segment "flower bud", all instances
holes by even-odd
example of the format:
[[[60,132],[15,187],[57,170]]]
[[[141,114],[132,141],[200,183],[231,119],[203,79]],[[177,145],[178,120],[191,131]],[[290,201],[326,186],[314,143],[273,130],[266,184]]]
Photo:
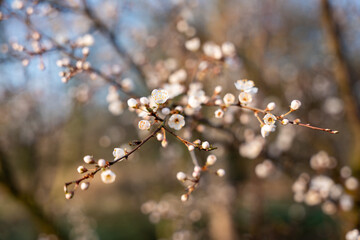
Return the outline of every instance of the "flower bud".
[[[185,181],[186,179],[186,174],[183,172],[178,172],[176,176],[179,181]]]
[[[206,164],[210,166],[214,164],[215,163],[217,159],[215,155],[211,154],[213,155],[209,155],[207,158]]]
[[[199,178],[200,176],[200,172],[193,171],[195,172],[192,173],[192,177],[195,178]]]
[[[189,151],[192,151],[196,148],[192,145],[189,145],[188,148]]]
[[[269,104],[268,102],[267,109],[267,110],[271,111],[275,109],[276,105],[274,102],[270,102]]]
[[[89,54],[89,48],[88,47],[84,47],[82,50],[82,54],[86,56],[87,55]]]
[[[106,166],[106,161],[103,159],[99,159],[98,162],[98,166],[101,167],[101,168]]]
[[[87,169],[83,166],[79,166],[77,169],[78,173],[82,174],[83,173],[87,172]]]
[[[84,162],[88,164],[92,164],[95,163],[94,158],[92,156],[88,155],[87,155],[86,156],[85,155],[83,159],[84,161]]]
[[[189,195],[188,194],[185,194],[181,195],[181,200],[182,202],[186,202],[189,198]]]
[[[131,98],[129,99],[128,99],[127,103],[130,108],[136,108],[137,107],[137,103],[136,99],[132,98]]]
[[[208,149],[210,146],[209,142],[205,141],[202,143],[202,148],[204,149]]]
[[[69,199],[73,198],[74,193],[72,190],[71,192],[67,192],[65,195],[65,198],[69,200]]]
[[[287,119],[282,119],[281,122],[282,125],[287,125],[289,122],[289,120]]]
[[[161,112],[162,112],[162,114],[166,115],[170,114],[170,109],[168,108],[163,108]]]
[[[216,86],[214,90],[214,94],[216,95],[220,94],[222,90],[222,86],[218,85],[219,86]]]
[[[140,100],[141,104],[145,105],[149,105],[149,99],[146,97],[141,97]]]
[[[298,100],[293,100],[291,103],[290,107],[292,110],[296,110],[300,108],[301,104],[302,103]]]
[[[218,169],[216,172],[216,173],[219,177],[223,177],[225,174],[225,170],[223,169]]]
[[[88,182],[82,182],[80,186],[81,190],[87,190],[89,187],[90,183]]]

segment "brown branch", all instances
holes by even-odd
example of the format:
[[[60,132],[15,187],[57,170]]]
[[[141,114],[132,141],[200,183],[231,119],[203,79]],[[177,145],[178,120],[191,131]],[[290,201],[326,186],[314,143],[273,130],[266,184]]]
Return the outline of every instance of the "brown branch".
[[[136,151],[153,137],[161,130],[164,125],[165,122],[164,122],[158,126],[156,130],[143,140],[133,149],[122,157],[114,160],[115,161],[108,162],[106,167],[109,167],[121,161],[126,159],[132,154]],[[76,187],[84,180],[91,178],[92,178],[103,168],[98,167],[97,169],[85,175],[79,179],[65,183],[64,188],[65,192],[69,191],[68,190],[67,187],[70,185],[75,184],[75,188]]]

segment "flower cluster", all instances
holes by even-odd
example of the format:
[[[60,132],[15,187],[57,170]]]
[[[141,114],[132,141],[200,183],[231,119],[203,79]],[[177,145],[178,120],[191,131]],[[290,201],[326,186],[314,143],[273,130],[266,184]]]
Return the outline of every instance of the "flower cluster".
[[[290,105],[290,110],[286,113],[278,116],[272,113],[275,108],[275,102],[268,103],[266,109],[261,109],[249,106],[258,90],[252,80],[242,79],[235,82],[236,89],[240,91],[238,99],[231,93],[226,93],[221,98],[222,86],[215,87],[212,96],[207,96],[201,83],[191,83],[186,95],[182,94],[178,95],[171,94],[165,89],[154,89],[150,96],[145,96],[137,98],[128,98],[127,103],[129,110],[135,112],[140,119],[138,123],[138,129],[150,131],[152,126],[156,126],[155,130],[143,141],[137,141],[135,148],[128,153],[124,150],[120,148],[115,148],[113,154],[115,158],[114,161],[110,162],[100,159],[94,169],[82,178],[76,181],[66,183],[65,188],[67,198],[71,198],[74,191],[68,191],[66,186],[75,183],[75,188],[81,183],[81,188],[86,190],[89,186],[89,182],[82,183],[82,181],[91,177],[102,169],[101,178],[104,183],[112,183],[115,179],[115,174],[109,169],[111,165],[125,158],[136,150],[151,138],[156,136],[156,139],[161,142],[162,147],[167,147],[168,143],[166,133],[174,136],[187,147],[194,164],[194,169],[190,177],[181,171],[177,175],[178,180],[188,184],[186,193],[181,196],[182,201],[186,201],[199,184],[201,173],[210,171],[209,167],[215,163],[216,159],[215,155],[209,155],[204,166],[200,166],[193,151],[196,149],[206,151],[211,151],[217,149],[207,141],[196,140],[192,141],[187,140],[172,130],[178,131],[187,126],[186,121],[187,118],[193,118],[201,114],[201,108],[216,106],[221,108],[215,110],[215,118],[223,118],[226,112],[231,112],[232,108],[237,109],[241,109],[252,112],[257,120],[260,124],[262,137],[266,137],[271,132],[275,131],[277,121],[284,125],[291,124],[303,126],[332,133],[336,133],[336,131],[314,127],[307,124],[301,124],[299,118],[291,121],[284,117],[297,110],[301,106],[301,102],[297,100],[293,100]],[[251,158],[256,157],[260,152],[263,146],[264,142],[257,137],[253,137],[247,142],[240,146],[240,153],[244,156]],[[107,99],[109,103],[109,110],[116,115],[121,114],[123,110],[119,95],[116,87],[110,87]],[[267,160],[262,163],[257,165],[255,169],[256,174],[261,178],[265,178],[271,175],[275,170],[271,161]],[[186,80],[187,74],[185,70],[178,70],[169,76],[169,84],[178,84]],[[315,155],[311,161],[314,168],[328,167],[331,165],[321,153],[317,158]],[[309,204],[317,204],[322,200],[310,195],[314,193],[313,187],[309,193],[301,192],[296,195],[296,199],[300,200],[300,195],[305,196],[309,195],[311,197],[303,197],[308,200]],[[330,185],[329,181],[324,177],[311,180],[311,186],[317,186]],[[226,173],[222,168],[214,172],[217,176],[222,176]],[[82,174],[88,172],[87,168],[80,166],[77,171]],[[90,165],[96,162],[87,160]],[[303,182],[304,177],[298,181]],[[318,194],[320,198],[323,195]],[[323,197],[326,198],[329,194]],[[261,113],[263,117],[259,116]]]
[[[202,172],[211,172],[211,171],[210,167],[215,164],[216,160],[217,162],[217,157],[212,154],[207,157],[205,165],[201,167],[197,164],[197,160],[195,160],[196,163],[192,173],[191,176],[188,175],[183,172],[178,172],[176,176],[179,181],[187,185],[186,189],[186,193],[181,196],[181,201],[186,202],[189,198],[189,197],[194,190],[196,189],[199,184]],[[213,173],[220,177],[222,177],[226,174],[224,169],[218,169],[215,171],[213,171]],[[195,155],[192,155],[193,158],[196,158]]]
[[[294,194],[294,200],[297,202],[303,202],[308,205],[312,206],[321,204],[322,209],[324,213],[331,215],[335,213],[340,209],[347,211],[351,210],[353,207],[354,201],[350,193],[358,189],[358,180],[351,176],[351,169],[347,167],[343,167],[340,171],[340,182],[336,182],[330,177],[323,174],[319,174],[312,176],[306,173],[302,173],[294,183],[292,187]],[[328,170],[333,168],[336,163],[335,159],[330,157],[323,152],[319,152],[311,158],[310,163],[315,170]]]

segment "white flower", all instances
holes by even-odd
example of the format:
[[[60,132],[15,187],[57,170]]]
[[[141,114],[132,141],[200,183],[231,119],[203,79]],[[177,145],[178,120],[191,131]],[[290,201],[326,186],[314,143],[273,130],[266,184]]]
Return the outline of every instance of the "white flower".
[[[346,237],[345,235],[346,240],[358,240],[358,239],[360,235],[359,231],[357,229],[353,229],[355,230],[352,230],[346,233]]]
[[[237,80],[235,83],[235,87],[239,90],[243,92],[245,92],[253,94],[257,93],[258,89],[259,88],[254,87],[255,85],[253,81],[252,80],[242,79],[241,80]]]
[[[275,131],[276,126],[274,125],[268,125],[266,124],[262,126],[261,129],[261,134],[263,138],[264,136],[264,138],[270,134],[268,133]]]
[[[155,89],[153,90],[151,95],[155,102],[156,103],[158,104],[162,104],[166,102],[169,97],[169,93],[166,90],[162,89]]]
[[[263,119],[265,124],[270,125],[271,125],[275,124],[276,120],[276,118],[273,114],[269,113],[265,115]]]
[[[200,39],[196,37],[194,38],[193,38],[185,42],[185,46],[187,50],[192,51],[197,51],[199,49],[200,45]]]
[[[235,102],[235,96],[233,94],[229,93],[228,93],[224,96],[223,100],[225,105],[228,106],[229,106]]]
[[[86,155],[86,157],[85,155],[83,159],[85,163],[90,164],[94,163],[94,160],[92,156],[88,155]]]
[[[179,181],[184,181],[186,178],[186,174],[183,172],[178,172],[176,176]]]
[[[168,97],[169,98],[171,99],[185,92],[185,86],[179,83],[172,83],[170,84],[164,84],[163,87],[168,93],[169,94]]]
[[[137,107],[137,103],[136,99],[132,98],[131,98],[129,99],[128,99],[127,103],[130,108],[136,108]]]
[[[146,120],[141,120],[140,122],[139,120],[138,126],[140,130],[148,130],[151,126],[150,122]]]
[[[275,109],[276,105],[274,102],[270,102],[267,106],[267,110],[271,111]]]
[[[298,100],[293,100],[291,103],[290,107],[292,110],[296,110],[300,108],[301,104],[302,103]]]
[[[116,159],[123,158],[121,157],[125,156],[125,151],[121,148],[114,148],[113,153],[114,158]]]
[[[170,75],[169,77],[169,81],[171,84],[184,82],[185,81],[187,77],[187,73],[185,69],[180,69]]]
[[[225,170],[223,169],[218,169],[216,172],[216,173],[219,177],[223,177],[225,174]]]
[[[239,95],[239,99],[240,103],[245,105],[252,102],[252,95],[250,93],[246,92],[241,92]]]
[[[173,115],[169,118],[169,119],[168,123],[170,127],[176,130],[180,130],[185,124],[185,121],[183,116],[179,114],[175,114]]]
[[[231,57],[235,55],[235,47],[233,43],[229,42],[224,42],[221,47],[222,51],[225,57],[226,56]]]
[[[189,92],[188,95],[189,95],[188,104],[191,108],[196,108],[200,107],[200,106],[204,101],[205,103],[206,97],[205,92],[202,90],[197,90]]]
[[[94,39],[92,35],[88,34],[87,34],[82,37],[82,41],[84,46],[90,46],[94,44]]]
[[[101,167],[105,167],[106,163],[107,162],[103,159],[99,159],[98,162],[98,166]]]
[[[104,183],[109,184],[114,182],[116,177],[115,173],[114,173],[110,170],[109,169],[104,171],[101,174],[101,178]]]
[[[220,46],[212,42],[206,42],[203,46],[203,50],[205,54],[206,55],[215,59],[220,59],[222,58],[222,54]]]
[[[256,165],[255,170],[256,175],[260,178],[266,178],[270,176],[275,170],[274,164],[269,160],[265,160],[265,161]]]
[[[206,164],[210,166],[213,165],[214,165],[215,161],[216,163],[217,157],[216,156],[212,154],[213,155],[209,155],[207,158]]]
[[[219,86],[216,86],[214,90],[214,94],[218,95],[219,94],[220,94],[222,90],[222,86],[218,85]]]
[[[214,113],[216,118],[222,118],[224,115],[224,111],[221,109],[219,109],[214,112],[216,113]]]

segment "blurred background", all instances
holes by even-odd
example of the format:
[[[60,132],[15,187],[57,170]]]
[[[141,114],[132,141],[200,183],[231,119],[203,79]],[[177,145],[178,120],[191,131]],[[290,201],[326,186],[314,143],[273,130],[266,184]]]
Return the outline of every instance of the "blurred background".
[[[171,0],[104,0],[36,0],[1,0],[0,9],[0,239],[234,239],[345,239],[346,232],[360,227],[358,179],[360,172],[360,120],[359,116],[360,90],[359,77],[360,33],[360,3],[355,0]],[[202,43],[210,41],[220,45],[228,41],[235,45],[236,56],[224,60],[220,71],[215,67],[201,78],[206,93],[210,95],[217,84],[223,86],[224,92],[236,93],[233,84],[237,79],[251,78],[259,89],[254,105],[264,109],[271,100],[277,104],[276,114],[285,113],[292,99],[299,99],[303,106],[290,117],[317,126],[338,130],[340,134],[334,135],[297,126],[280,126],[266,139],[261,138],[259,125],[255,118],[246,111],[228,111],[223,119],[213,119],[213,109],[205,109],[202,113],[210,122],[200,122],[194,127],[182,130],[181,135],[207,140],[219,148],[214,153],[219,158],[216,167],[223,167],[227,173],[223,179],[208,174],[186,204],[179,201],[184,188],[176,179],[176,173],[182,171],[190,173],[193,167],[188,150],[170,135],[168,147],[162,148],[159,142],[152,140],[126,161],[111,168],[117,175],[115,184],[104,185],[98,175],[93,179],[88,191],[77,191],[73,199],[65,200],[63,189],[64,183],[79,178],[76,168],[83,163],[83,156],[90,155],[111,160],[113,147],[123,147],[133,140],[143,138],[147,135],[137,129],[138,117],[126,109],[126,100],[130,94],[119,93],[124,105],[114,108],[106,101],[111,80],[139,96],[148,96],[152,90],[167,82],[172,73],[182,68],[188,72],[188,79],[195,62],[203,57],[202,51],[188,52],[184,42],[197,36]],[[345,200],[317,201],[310,197],[303,199],[297,195],[295,183],[300,175],[305,179],[322,175],[341,185]],[[89,46],[90,52],[87,60],[95,71],[78,73],[64,85],[59,74],[64,69],[58,66],[58,60],[71,56],[81,57],[81,45]],[[317,160],[327,163],[327,167],[317,167]],[[199,153],[199,158],[205,159],[207,155]]]

